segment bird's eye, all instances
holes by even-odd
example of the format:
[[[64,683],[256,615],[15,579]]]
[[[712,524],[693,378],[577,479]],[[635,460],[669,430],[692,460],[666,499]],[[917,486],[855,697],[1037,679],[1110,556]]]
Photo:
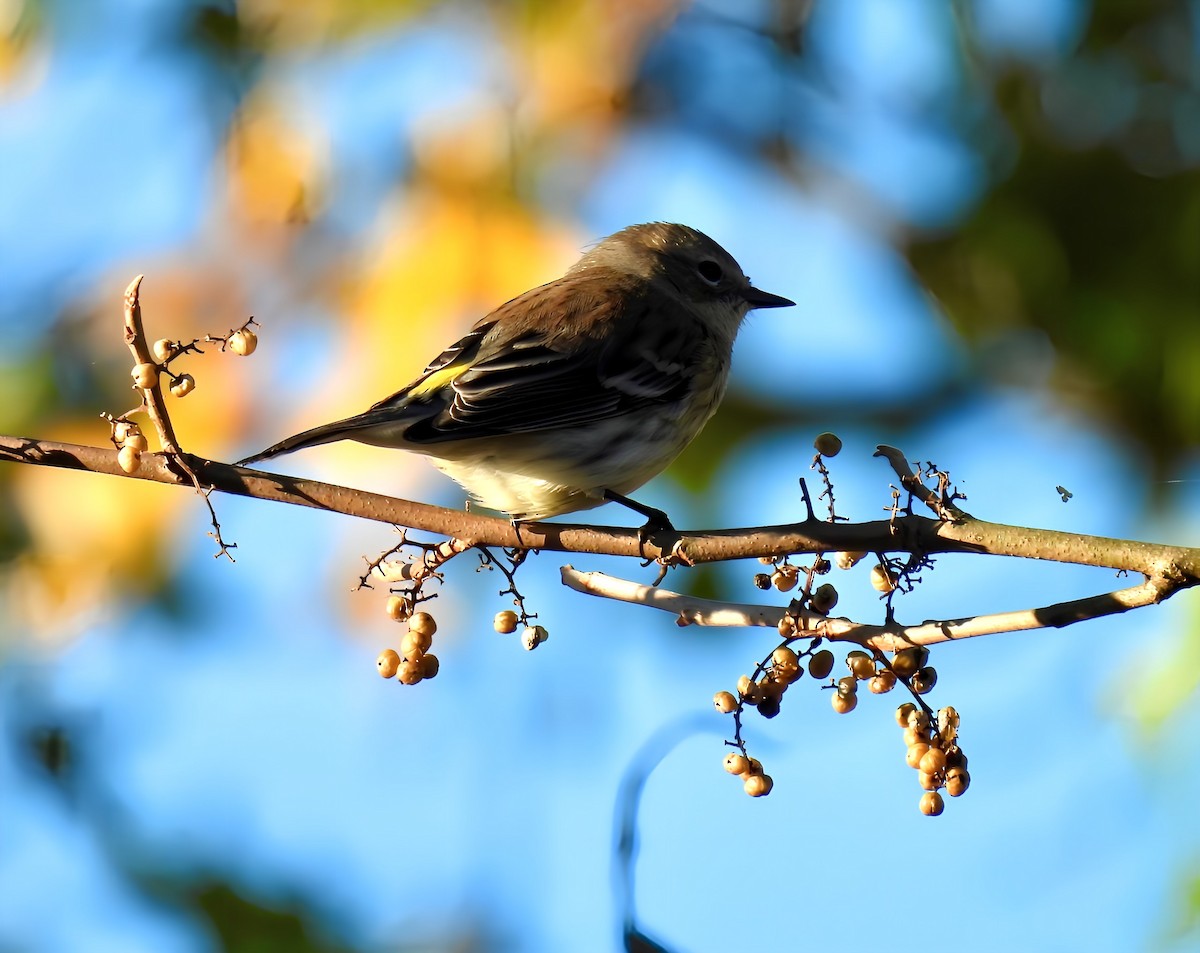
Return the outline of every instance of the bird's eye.
[[[723,277],[723,271],[720,265],[714,261],[710,260],[704,260],[698,264],[698,271],[703,280],[711,285],[717,285]]]

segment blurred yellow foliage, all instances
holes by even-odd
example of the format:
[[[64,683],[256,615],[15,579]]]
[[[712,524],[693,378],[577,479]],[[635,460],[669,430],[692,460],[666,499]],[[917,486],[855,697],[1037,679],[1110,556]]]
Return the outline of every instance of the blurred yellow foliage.
[[[383,235],[363,265],[363,274],[346,285],[343,312],[349,317],[356,374],[343,376],[345,383],[362,388],[363,399],[376,400],[406,384],[473,322],[507,299],[558,276],[577,255],[579,241],[537,219],[528,208],[501,198],[484,204],[476,197],[427,187],[403,196],[403,213],[384,225]]]
[[[37,42],[39,35],[39,19],[37,5],[26,0],[0,0],[0,88],[10,95],[15,91],[33,89],[45,75],[48,62],[45,48]]]
[[[417,165],[415,176],[449,187],[492,187],[505,190],[512,174],[512,153],[511,118],[504,103],[494,95],[481,93],[473,99],[459,103],[453,111],[435,110],[418,119],[412,131],[411,145]]]
[[[304,113],[260,89],[244,104],[231,128],[226,149],[228,176],[228,197],[232,214],[245,225],[272,225],[307,221],[318,212],[323,201],[324,185],[328,170],[328,143],[316,124],[300,129],[296,119]]]
[[[377,30],[417,15],[434,4],[433,0],[239,0],[238,17],[264,37],[267,45],[278,48],[312,44],[370,30]]]
[[[176,523],[182,507],[201,505],[193,496],[175,489],[104,476],[40,467],[15,467],[10,476],[10,491],[17,510],[21,513],[30,542],[0,577],[10,632],[38,635],[55,643],[71,637],[85,623],[129,595],[143,596],[156,590],[166,575],[164,547],[181,536]],[[41,436],[50,439],[101,446],[108,445],[108,425],[98,418],[45,429]]]
[[[512,5],[506,24],[509,35],[505,37],[521,91],[520,118],[524,127],[536,129],[566,124],[577,132],[581,122],[590,118],[606,124],[618,118],[618,108],[653,31],[666,26],[671,16],[683,5],[676,0],[646,0],[634,4],[620,0],[581,0],[567,3],[529,3]]]

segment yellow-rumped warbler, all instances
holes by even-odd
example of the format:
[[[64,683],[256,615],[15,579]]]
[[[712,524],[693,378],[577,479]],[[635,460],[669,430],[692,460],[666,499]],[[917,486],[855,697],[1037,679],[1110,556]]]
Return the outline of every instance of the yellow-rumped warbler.
[[[654,526],[671,526],[663,514],[625,497],[665,469],[702,429],[724,396],[735,336],[749,309],[793,306],[793,301],[755,289],[732,257],[707,235],[681,224],[653,223],[630,226],[595,244],[563,277],[522,294],[497,308],[436,358],[414,382],[361,414],[302,432],[240,462],[250,463],[306,447],[345,439],[424,454],[486,506],[521,522],[586,509],[614,499],[649,517]]]

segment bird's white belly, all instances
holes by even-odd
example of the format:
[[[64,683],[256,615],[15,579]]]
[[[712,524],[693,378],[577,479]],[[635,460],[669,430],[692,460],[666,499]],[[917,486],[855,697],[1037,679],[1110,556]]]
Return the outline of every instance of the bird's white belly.
[[[562,430],[553,435],[522,435],[503,438],[504,446],[494,454],[473,453],[470,460],[430,456],[432,463],[467,489],[484,506],[521,519],[538,519],[601,505],[605,489],[627,496],[667,467],[697,433],[701,426],[686,428],[673,416],[649,415],[632,432],[629,421],[607,421],[582,430]]]

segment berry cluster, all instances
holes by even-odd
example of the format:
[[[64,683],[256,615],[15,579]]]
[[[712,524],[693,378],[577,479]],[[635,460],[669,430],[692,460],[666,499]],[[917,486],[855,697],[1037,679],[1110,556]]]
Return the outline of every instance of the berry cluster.
[[[907,764],[918,771],[918,780],[925,792],[920,801],[920,811],[933,817],[942,813],[944,802],[938,790],[943,789],[952,797],[961,796],[969,786],[970,778],[967,768],[967,758],[958,743],[959,713],[952,707],[944,707],[937,712],[935,724],[929,710],[907,701],[896,709],[896,722],[903,729]]]
[[[141,456],[148,448],[148,442],[138,424],[123,418],[110,419],[111,439],[118,448],[118,463],[123,471],[130,474],[136,473],[141,464]]]
[[[377,669],[383,678],[397,677],[401,684],[414,685],[425,679],[434,678],[438,673],[440,666],[437,656],[431,653],[432,641],[437,628],[434,618],[425,611],[407,612],[408,601],[394,595],[388,601],[388,614],[397,621],[407,620],[408,628],[401,641],[399,651],[389,648],[380,653],[377,659]]]
[[[936,714],[921,698],[935,687],[938,673],[929,663],[929,650],[923,646],[909,646],[888,657],[868,641],[845,654],[846,675],[834,676],[835,654],[824,643],[821,615],[826,618],[838,603],[837,587],[817,580],[833,568],[850,569],[869,555],[861,550],[833,553],[831,560],[817,554],[809,566],[794,566],[786,559],[764,557],[759,561],[772,569],[754,574],[753,583],[757,589],[790,592],[800,586],[777,625],[781,641],[750,675],[741,675],[735,691],[718,691],[712,700],[716,711],[734,716],[734,738],[726,743],[737,749],[725,756],[724,769],[742,779],[746,793],[757,797],[769,793],[774,784],[759,762],[748,755],[743,735],[743,713],[750,707],[766,718],[778,716],[784,693],[806,673],[831,690],[830,701],[836,713],[845,714],[857,709],[860,685],[865,683],[872,694],[885,694],[902,684],[915,698],[898,709],[897,719],[905,730],[908,763],[920,772],[920,782],[926,793],[919,807],[928,815],[940,814],[944,806],[939,791],[961,796],[969,782],[965,757],[957,744],[959,717],[954,708],[943,708]],[[891,559],[880,553],[870,572],[870,585],[886,599],[888,620],[892,619],[892,602],[896,594],[909,591],[917,580],[915,573],[931,564],[916,555],[907,562]],[[833,484],[822,457],[834,456],[841,448],[841,440],[827,432],[817,437],[815,466],[826,488],[820,497],[828,502],[831,520],[836,520],[833,510]],[[813,510],[803,480],[801,486],[811,519]]]
[[[904,683],[918,701],[904,703],[897,711],[897,721],[904,730],[908,764],[920,771],[920,782],[927,793],[920,803],[922,812],[932,815],[940,814],[943,806],[938,790],[944,788],[952,797],[961,795],[969,782],[965,757],[958,745],[959,714],[949,706],[938,711],[935,724],[931,710],[919,698],[936,684],[937,672],[928,662],[929,650],[919,645],[899,651],[890,659],[858,649],[846,653],[847,676],[832,677],[835,653],[820,646],[822,639],[795,635],[795,619],[786,615],[778,628],[786,639],[756,668],[755,675],[741,675],[734,692],[718,691],[712,699],[716,711],[735,716],[735,745],[738,750],[725,757],[725,770],[742,778],[747,793],[757,797],[769,793],[774,782],[763,773],[761,763],[747,755],[741,733],[741,715],[750,706],[765,718],[777,716],[785,691],[806,673],[832,690],[831,703],[835,712],[846,715],[857,707],[859,685],[865,682],[872,694],[885,694]],[[804,638],[809,642],[799,654],[793,646]]]
[[[495,631],[501,634],[511,634],[516,631],[522,620],[516,611],[510,610],[503,610],[495,614],[493,625]],[[531,651],[544,642],[550,637],[546,628],[540,625],[525,625],[522,630],[522,645],[527,651]]]
[[[203,353],[199,346],[201,338],[185,343],[160,338],[150,347],[154,360],[136,364],[131,370],[133,388],[143,394],[143,404],[130,414],[145,408],[145,393],[158,386],[163,374],[168,376],[170,393],[177,398],[184,398],[195,389],[196,383],[194,376],[188,373],[176,374],[169,369],[169,364],[184,353]],[[111,439],[119,449],[118,462],[123,471],[130,474],[137,473],[141,463],[141,456],[148,448],[148,442],[138,426],[127,419],[128,413],[115,418],[105,414],[112,428]],[[246,324],[224,336],[206,335],[203,341],[209,343],[220,343],[223,350],[227,348],[240,356],[249,356],[257,348],[257,335],[250,327],[257,322],[251,317]]]
[[[745,792],[752,797],[760,797],[770,793],[773,787],[773,779],[764,773],[762,764],[759,760],[745,755],[739,752],[731,752],[724,758],[724,767],[727,772],[742,779]]]

